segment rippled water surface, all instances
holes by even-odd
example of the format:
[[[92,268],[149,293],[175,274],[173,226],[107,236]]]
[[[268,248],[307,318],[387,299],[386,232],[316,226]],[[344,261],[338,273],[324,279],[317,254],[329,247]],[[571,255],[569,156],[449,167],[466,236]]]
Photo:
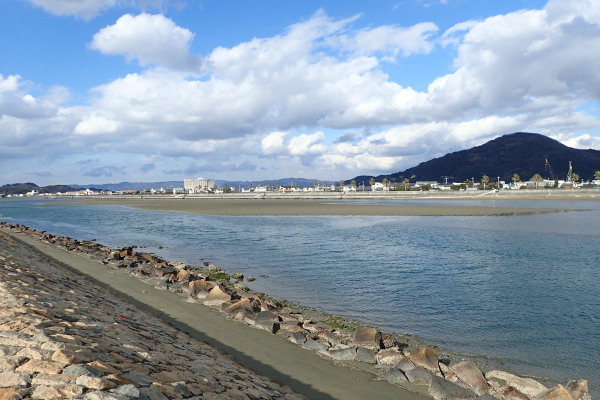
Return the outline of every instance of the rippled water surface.
[[[502,201],[430,202],[425,204],[577,208],[589,211],[495,217],[236,217],[192,215],[130,209],[124,206],[52,205],[52,201],[4,199],[0,201],[0,219],[80,239],[95,239],[110,246],[137,245],[167,258],[197,264],[207,259],[232,272],[239,271],[248,276],[270,275],[254,282],[251,288],[322,310],[367,322],[388,331],[416,335],[431,343],[454,352],[504,363],[501,368],[562,382],[572,378],[590,379],[591,394],[600,395],[600,221],[600,204],[596,202],[557,202]]]

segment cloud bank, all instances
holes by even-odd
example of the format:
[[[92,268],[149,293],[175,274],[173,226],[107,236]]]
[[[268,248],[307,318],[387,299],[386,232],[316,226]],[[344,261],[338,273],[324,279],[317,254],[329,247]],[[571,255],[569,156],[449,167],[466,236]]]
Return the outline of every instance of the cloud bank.
[[[476,21],[464,21],[443,32],[431,21],[405,27],[388,25],[355,29],[359,16],[337,21],[322,10],[273,37],[255,38],[231,47],[218,47],[204,55],[191,53],[194,33],[162,15],[127,14],[95,34],[89,44],[90,48],[108,56],[121,56],[129,62],[138,64],[142,69],[93,88],[89,103],[77,106],[65,106],[66,89],[55,88],[34,98],[20,75],[0,76],[0,128],[18,133],[0,144],[0,154],[27,154],[43,147],[56,154],[83,149],[120,154],[140,161],[140,172],[174,174],[183,171],[191,175],[213,170],[220,178],[257,179],[296,175],[337,180],[357,175],[395,172],[449,152],[479,144],[502,134],[521,131],[542,132],[574,147],[600,147],[600,139],[586,132],[597,130],[600,89],[600,6],[593,0],[551,0],[540,10],[521,10]],[[412,56],[427,56],[442,49],[454,53],[452,72],[432,79],[426,90],[414,90],[405,80],[387,73],[389,65],[400,65]],[[85,1],[77,12],[66,6],[72,2],[31,0],[54,13],[90,16],[115,2],[107,1]],[[87,172],[87,176],[113,176],[124,170],[100,167]],[[151,163],[141,160],[150,154],[154,157]]]
[[[28,0],[33,4],[52,14],[60,16],[73,16],[85,19],[89,19],[98,15],[103,10],[113,7],[117,2],[117,0]]]

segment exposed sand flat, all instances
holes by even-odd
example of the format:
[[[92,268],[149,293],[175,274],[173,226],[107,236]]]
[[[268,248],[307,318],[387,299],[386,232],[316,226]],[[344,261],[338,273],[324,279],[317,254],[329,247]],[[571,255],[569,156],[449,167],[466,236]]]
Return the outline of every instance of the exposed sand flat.
[[[48,245],[30,237],[4,230],[14,238],[12,254],[22,253],[23,261],[31,257],[32,248],[57,268],[77,272],[90,282],[90,291],[99,292],[93,285],[103,286],[111,296],[116,296],[143,311],[149,313],[186,332],[193,338],[207,343],[234,356],[237,362],[253,371],[291,388],[296,392],[315,399],[363,399],[368,398],[417,400],[425,397],[379,380],[368,372],[337,365],[320,357],[315,353],[299,347],[281,338],[224,317],[210,308],[188,303],[182,298],[168,291],[157,290],[134,277],[104,266],[98,261]],[[55,279],[60,282],[60,274]]]
[[[537,208],[524,208],[485,206],[472,207],[466,206],[447,206],[431,205],[424,201],[422,205],[403,205],[396,203],[377,205],[356,201],[345,200],[285,199],[150,199],[134,198],[130,199],[94,198],[96,199],[82,200],[82,204],[105,205],[125,205],[141,209],[198,214],[239,216],[244,215],[252,215],[307,216],[314,215],[349,216],[353,215],[358,216],[488,216],[517,215],[563,211],[559,209]]]

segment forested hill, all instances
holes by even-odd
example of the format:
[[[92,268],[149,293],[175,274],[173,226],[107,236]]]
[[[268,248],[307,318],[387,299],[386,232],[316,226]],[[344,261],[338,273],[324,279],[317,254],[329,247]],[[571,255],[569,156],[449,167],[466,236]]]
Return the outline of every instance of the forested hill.
[[[29,182],[27,183],[21,183],[9,184],[0,186],[0,194],[10,195],[14,195],[25,194],[29,192],[34,191],[41,193],[56,193],[61,192],[76,191],[80,189],[70,187],[65,185],[55,185],[40,187],[34,183]]]
[[[443,182],[446,177],[451,181],[460,182],[474,178],[479,181],[483,175],[488,175],[494,182],[498,176],[501,180],[510,181],[514,174],[518,174],[523,180],[528,180],[536,173],[547,179],[565,179],[569,168],[569,160],[573,166],[573,172],[578,174],[582,180],[593,179],[595,171],[600,170],[600,150],[581,150],[568,147],[555,140],[540,134],[519,132],[502,136],[476,147],[447,154],[442,157],[433,159],[403,171],[387,175],[381,175],[374,178],[378,181],[386,178],[393,182],[400,182],[407,177],[411,182],[418,181],[436,181]],[[369,180],[369,176],[361,176],[353,179],[360,181]],[[545,167],[548,159],[550,168]]]

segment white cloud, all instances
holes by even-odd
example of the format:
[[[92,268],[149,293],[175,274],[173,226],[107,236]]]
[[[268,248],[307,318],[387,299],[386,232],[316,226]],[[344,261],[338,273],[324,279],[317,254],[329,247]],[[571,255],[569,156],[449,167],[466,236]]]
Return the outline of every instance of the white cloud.
[[[331,42],[362,55],[370,55],[379,53],[395,57],[400,54],[404,56],[408,56],[412,54],[429,53],[433,48],[433,43],[428,39],[439,30],[436,25],[429,22],[414,25],[408,28],[388,25],[361,30],[352,36],[345,35],[340,37],[333,38]]]
[[[321,143],[325,136],[323,132],[317,132],[312,134],[302,134],[291,138],[289,142],[289,146],[290,154],[295,155],[315,154],[319,154],[323,153],[327,148]]]
[[[27,82],[23,82],[21,77],[17,75],[10,75],[5,78],[0,73],[0,117],[12,117],[22,119],[33,119],[50,117],[56,114],[59,104],[65,101],[68,96],[66,89],[59,87],[55,87],[49,90],[47,94],[41,97],[37,98],[26,91]]]
[[[135,16],[128,14],[121,16],[115,24],[104,28],[94,35],[90,47],[100,51],[105,54],[118,55],[123,55],[129,60],[137,60],[143,67],[154,64],[178,70],[196,70],[200,64],[199,57],[189,54],[189,48],[194,36],[189,30],[179,27],[171,20],[161,15],[154,15],[143,13]]]
[[[15,91],[19,88],[19,80],[20,82],[21,77],[17,75],[10,75],[5,78],[4,77],[4,76],[0,74],[0,93],[4,93],[8,92]]]
[[[600,77],[596,72],[600,66],[600,26],[582,15],[589,13],[594,16],[598,7],[595,2],[553,1],[543,10],[525,10],[491,17],[477,23],[471,22],[458,47],[458,55],[455,61],[456,72],[437,79],[429,86],[430,97],[441,103],[443,109],[450,110],[457,115],[467,116],[468,112],[489,113],[517,113],[537,108],[537,104],[548,105],[543,99],[550,99],[557,104],[575,99],[580,102],[600,98]],[[561,10],[561,19],[555,15],[558,3]],[[565,3],[573,4],[573,8],[564,8]],[[451,28],[448,32],[455,34],[458,28]]]
[[[286,132],[272,132],[264,137],[261,141],[261,145],[260,147],[263,154],[268,155],[276,154],[284,152],[288,149],[284,141],[285,137],[289,134]]]
[[[146,70],[140,74],[132,74],[97,88],[98,99],[94,106],[102,111],[108,119],[121,122],[120,127],[143,130],[149,127],[159,132],[167,132],[183,139],[194,140],[242,136],[267,130],[325,126],[338,128],[392,123],[413,120],[411,113],[422,95],[390,81],[380,68],[380,61],[373,56],[335,54],[337,50],[331,49],[331,54],[322,51],[327,41],[355,20],[334,21],[320,12],[308,21],[291,26],[285,35],[262,39],[255,39],[230,48],[219,47],[205,57],[206,76],[199,79],[161,69]],[[144,15],[138,19],[125,15],[116,24],[101,31],[94,39],[94,46],[105,52],[119,52],[148,63],[152,60],[159,64],[179,58],[175,56],[163,56],[162,47],[145,46],[147,53],[140,54],[141,44],[150,16]],[[403,40],[396,43],[392,40],[384,45],[387,53],[400,53],[408,51]],[[164,36],[178,29],[170,20],[156,19],[168,27]],[[180,55],[187,55],[187,46],[179,46]],[[138,23],[143,27],[130,34]]]
[[[64,16],[73,16],[85,19],[89,19],[99,14],[99,12],[115,5],[118,0],[28,0],[33,4],[42,8],[46,11],[55,15]]]
[[[96,114],[92,114],[78,123],[74,129],[74,134],[89,135],[104,134],[108,133],[111,134],[117,131],[120,126],[119,122],[112,120]]]
[[[560,135],[556,135],[552,137],[557,140],[570,147],[581,149],[600,149],[600,137],[592,136],[588,134],[584,134],[578,136]]]

